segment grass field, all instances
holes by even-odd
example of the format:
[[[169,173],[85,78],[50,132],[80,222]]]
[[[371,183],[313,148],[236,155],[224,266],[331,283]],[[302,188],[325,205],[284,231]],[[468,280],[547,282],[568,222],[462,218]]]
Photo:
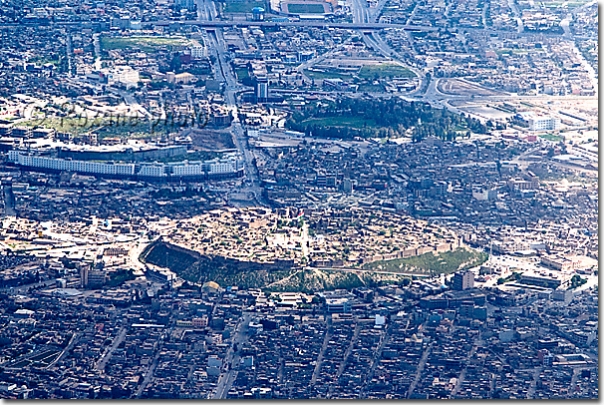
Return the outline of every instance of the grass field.
[[[345,117],[337,116],[335,117],[328,117],[314,118],[304,121],[305,124],[312,124],[324,126],[329,127],[350,127],[355,128],[372,127],[376,127],[376,122],[372,119],[367,118],[363,117]]]
[[[94,132],[98,134],[99,139],[110,137],[127,137],[141,139],[157,135],[166,131],[166,127],[158,126],[154,128],[154,134],[151,133],[150,122],[141,120],[136,122],[134,119],[130,125],[127,120],[118,124],[108,118],[89,118],[91,119],[72,117],[65,117],[61,118],[47,118],[43,120],[34,120],[22,123],[22,125],[35,127],[36,126],[50,129],[54,129],[59,132],[75,134],[81,134],[90,132]]]
[[[382,285],[402,282],[410,276],[395,274],[386,274],[369,271],[361,271],[357,273],[317,269],[275,268],[269,265],[219,257],[208,257],[202,256],[196,257],[185,249],[175,249],[172,245],[160,242],[148,247],[141,256],[142,261],[164,267],[168,267],[188,282],[203,284],[208,281],[214,281],[223,286],[235,285],[241,288],[261,288],[270,291],[299,291],[308,293],[342,288],[347,289],[364,286],[373,287]]]
[[[306,269],[294,273],[290,276],[274,283],[266,289],[270,291],[291,292],[298,291],[308,293],[338,289],[350,289],[360,287],[368,287],[372,288],[377,286],[391,284],[400,284],[408,276],[393,274],[384,274],[368,271],[361,271],[356,273],[333,270]]]
[[[61,118],[46,118],[43,120],[35,120],[24,122],[23,125],[28,126],[38,126],[50,129],[54,129],[59,132],[74,133],[81,133],[88,132],[97,128],[103,124],[103,118],[92,118],[88,119],[83,117],[82,118],[72,117],[63,117]]]
[[[416,75],[410,70],[404,67],[397,65],[393,64],[389,64],[383,63],[384,64],[372,65],[367,65],[362,67],[359,73],[359,77],[362,79],[373,79],[377,76],[379,79],[386,78],[391,78],[395,77],[400,78],[412,78]]]
[[[41,57],[35,57],[31,59],[30,58],[30,62],[40,64],[38,65],[43,65],[49,63],[54,65],[58,67],[60,65],[60,61],[58,57],[56,59],[47,57],[43,57],[39,56]]]
[[[224,3],[223,13],[251,13],[254,7],[263,7],[266,11],[266,6],[265,2],[261,1],[260,2],[256,1],[229,1]]]
[[[101,37],[101,48],[104,50],[116,50],[138,48],[144,51],[154,51],[159,48],[167,46],[182,46],[190,44],[190,41],[184,38],[149,37],[139,36],[141,37]]]
[[[236,76],[238,81],[244,80],[245,78],[249,78],[249,72],[247,68],[237,68],[235,71]]]
[[[287,9],[289,13],[296,14],[325,14],[324,6],[320,4],[316,4],[294,3],[287,3]]]
[[[326,79],[334,79],[339,78],[344,80],[345,79],[349,79],[352,77],[351,76],[344,74],[336,72],[327,71],[325,72],[321,72],[313,71],[306,69],[304,69],[304,74],[309,77],[313,79],[319,80]]]
[[[418,272],[423,273],[433,272],[439,274],[443,273],[448,274],[463,269],[477,266],[485,262],[488,258],[488,254],[464,248],[459,248],[454,251],[440,253],[436,256],[431,252],[421,255],[402,259],[398,259],[368,263],[362,267],[372,269],[380,269],[384,271]]]
[[[556,142],[564,141],[564,137],[556,135],[550,134],[539,135],[540,139],[541,138],[549,141]]]

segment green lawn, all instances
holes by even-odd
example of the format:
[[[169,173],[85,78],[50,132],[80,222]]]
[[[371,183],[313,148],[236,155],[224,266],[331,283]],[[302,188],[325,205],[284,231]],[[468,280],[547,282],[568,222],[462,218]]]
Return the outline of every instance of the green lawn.
[[[287,3],[287,9],[289,13],[298,14],[325,14],[324,6],[321,4],[316,4],[294,3]]]
[[[382,63],[377,65],[369,65],[363,66],[359,73],[359,77],[362,79],[373,79],[377,76],[379,79],[386,78],[391,78],[395,77],[400,78],[412,78],[416,76],[412,71],[405,67],[393,64]]]
[[[60,65],[60,61],[59,58],[55,59],[48,57],[35,57],[30,60],[30,62],[39,64],[40,65],[44,65],[48,63],[52,64],[58,67]]]
[[[166,131],[167,127],[160,125],[156,126],[153,133],[151,133],[150,121],[144,121],[141,117],[137,122],[134,118],[130,121],[122,119],[117,123],[109,118],[92,118],[88,119],[84,118],[65,117],[63,118],[49,118],[25,122],[21,125],[34,127],[36,126],[45,128],[54,129],[59,132],[75,134],[81,134],[89,132],[94,132],[98,134],[99,139],[110,137],[124,137],[141,139],[156,136]]]
[[[550,134],[542,134],[544,135],[539,135],[540,138],[545,139],[549,141],[556,142],[564,141],[564,137],[556,135]]]
[[[328,127],[351,127],[356,129],[365,127],[376,127],[376,123],[373,119],[362,117],[347,117],[337,116],[335,117],[330,117],[312,118],[304,121],[304,124],[313,124]]]
[[[245,78],[249,78],[249,72],[247,68],[239,68],[234,70],[237,77],[237,80],[240,81],[244,80]]]
[[[144,51],[153,51],[159,48],[167,46],[182,46],[190,44],[190,41],[184,38],[149,37],[139,36],[141,37],[101,37],[101,48],[104,50],[117,50],[133,48],[138,48]]]
[[[261,1],[229,1],[224,3],[223,13],[251,13],[253,8],[257,7],[261,7],[267,10],[265,2]]]
[[[90,118],[88,119],[84,117],[80,118],[74,117],[64,117],[62,118],[58,117],[56,118],[46,118],[37,120],[33,120],[22,123],[25,126],[30,126],[34,127],[37,126],[50,129],[54,129],[59,132],[74,133],[83,133],[97,128],[102,124],[103,120],[102,118]]]
[[[339,78],[344,80],[346,79],[350,79],[351,77],[350,75],[342,74],[344,73],[333,72],[329,71],[323,72],[312,71],[307,69],[304,69],[304,74],[309,77],[313,79],[319,80],[326,79],[334,79]]]
[[[414,272],[412,271],[443,273],[448,274],[456,271],[461,268],[469,268],[477,266],[485,262],[488,258],[488,254],[464,248],[459,248],[454,251],[448,252],[443,252],[435,255],[431,252],[418,256],[401,259],[397,259],[368,263],[362,267],[376,270],[380,265],[382,270],[389,271]]]

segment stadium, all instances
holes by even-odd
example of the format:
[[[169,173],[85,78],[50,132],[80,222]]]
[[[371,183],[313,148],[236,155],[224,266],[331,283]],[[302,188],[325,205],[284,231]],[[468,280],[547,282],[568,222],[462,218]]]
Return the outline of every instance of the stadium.
[[[333,1],[325,1],[311,0],[307,1],[301,0],[296,0],[292,1],[286,0],[270,0],[270,6],[273,13],[292,17],[296,16],[301,18],[310,17],[323,17],[327,15],[332,14],[337,6],[337,0]]]

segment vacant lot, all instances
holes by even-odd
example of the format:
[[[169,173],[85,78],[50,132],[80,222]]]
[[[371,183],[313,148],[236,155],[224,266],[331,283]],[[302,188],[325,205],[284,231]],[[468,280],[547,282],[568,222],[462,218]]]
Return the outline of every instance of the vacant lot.
[[[304,73],[307,77],[318,80],[327,79],[341,79],[345,80],[351,78],[351,76],[346,74],[330,71],[323,71],[325,72],[317,71],[312,71],[304,68]]]
[[[476,84],[457,79],[440,79],[437,84],[437,89],[444,94],[464,96],[495,96],[506,93],[491,90]]]
[[[371,65],[367,65],[362,67],[359,73],[359,77],[362,79],[376,79],[389,78],[412,78],[416,76],[412,71],[405,67],[393,64],[387,64],[383,64]]]
[[[224,132],[201,129],[189,129],[182,133],[184,136],[188,135],[191,137],[193,145],[204,151],[218,151],[230,149],[234,149],[235,147],[231,134],[226,131]]]
[[[190,44],[190,41],[185,38],[152,37],[141,36],[137,37],[101,37],[101,48],[106,51],[111,50],[132,49],[137,48],[143,51],[154,51],[162,47],[183,46]]]

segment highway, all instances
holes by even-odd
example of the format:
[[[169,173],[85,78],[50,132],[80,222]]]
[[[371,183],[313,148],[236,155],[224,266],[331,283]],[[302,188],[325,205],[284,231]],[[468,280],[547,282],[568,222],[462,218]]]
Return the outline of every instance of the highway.
[[[408,31],[419,31],[432,32],[442,30],[442,27],[438,27],[423,25],[399,24],[372,22],[355,22],[351,23],[347,22],[313,21],[281,21],[277,22],[267,21],[262,21],[258,22],[254,21],[226,20],[208,20],[207,12],[201,12],[198,20],[183,20],[185,21],[171,20],[144,21],[140,24],[147,29],[156,26],[171,26],[194,25],[207,28],[240,27],[272,27],[287,26],[302,27],[335,28],[361,30],[402,29]],[[462,27],[464,28],[454,28],[453,31],[464,32],[477,32],[487,34],[496,34],[507,35],[511,32],[502,30]],[[556,33],[542,33],[520,32],[518,36],[523,37],[527,36],[531,37],[535,36],[544,37],[563,37],[564,34]],[[83,22],[51,22],[48,26],[81,26]],[[370,19],[367,11],[356,11],[356,18],[354,12],[352,17],[367,21]],[[19,28],[23,25],[11,23],[12,24],[0,24],[0,28]],[[579,39],[593,39],[597,36],[588,36],[576,35],[572,38]],[[355,2],[365,0],[352,0]],[[209,5],[205,8],[210,8],[213,6]]]
[[[194,25],[208,28],[237,27],[246,27],[248,26],[261,27],[293,26],[304,27],[332,28],[378,30],[388,28],[396,28],[414,31],[438,31],[439,27],[409,25],[403,24],[375,23],[370,23],[366,22],[362,23],[333,22],[325,21],[287,21],[281,22],[262,21],[258,22],[252,21],[242,21],[196,20],[175,21],[167,20],[160,20],[156,21],[148,21],[140,23],[144,26]],[[364,21],[367,21],[367,12],[360,12]],[[354,0],[357,1],[365,1],[363,0]]]
[[[287,26],[302,27],[335,28],[358,30],[400,29],[408,31],[417,31],[432,32],[442,30],[442,27],[438,27],[423,25],[400,24],[372,22],[353,22],[307,21],[285,21],[281,22],[263,21],[258,22],[254,21],[210,20],[186,20],[182,21],[160,20],[155,21],[145,21],[141,23],[143,27],[156,26],[165,26],[194,25],[207,28],[240,27],[272,27]],[[461,27],[463,28],[453,28],[453,32],[477,32],[483,34],[492,34],[509,35],[509,31],[490,29]],[[562,37],[564,34],[556,33],[540,33],[523,32],[518,33],[519,37]],[[359,19],[365,21],[369,19],[368,14],[366,10],[358,10],[353,12],[353,19]],[[572,37],[576,39],[594,39],[594,36],[577,36]],[[353,4],[357,3],[352,9],[358,9],[359,1],[365,0],[353,0]],[[1,29],[8,25],[0,25]]]
[[[353,17],[353,25],[363,25],[367,24],[369,19],[368,15],[367,2],[366,0],[351,0],[351,9]]]
[[[403,63],[404,59],[388,45],[379,35],[374,32],[364,33],[363,36],[364,41],[367,46],[373,48],[377,52],[381,53],[384,57],[391,58],[396,61],[400,65],[412,71],[420,80],[420,85],[414,90],[406,94],[409,96],[413,96],[423,88],[423,84],[425,80],[425,75],[423,70],[410,66],[407,64]]]
[[[524,32],[524,28],[523,23],[520,12],[518,9],[514,0],[507,0],[508,5],[512,11],[514,15],[514,19],[516,20],[518,25],[517,32],[520,33]]]
[[[373,23],[377,22],[378,19],[381,13],[387,2],[387,0],[378,0],[378,2],[377,7],[368,9],[368,18],[369,18],[368,22]]]
[[[238,191],[242,193],[246,192],[253,195],[255,202],[259,205],[268,205],[264,199],[260,185],[259,173],[254,163],[254,157],[249,148],[247,136],[239,120],[238,115],[236,96],[237,93],[247,89],[247,88],[238,84],[236,77],[227,60],[226,52],[227,51],[221,28],[210,33],[209,38],[211,47],[216,53],[216,59],[218,63],[216,70],[216,79],[225,83],[225,99],[227,107],[231,110],[234,119],[232,123],[231,128],[235,145],[244,158],[246,181],[245,186]],[[208,13],[200,13],[202,17]]]

